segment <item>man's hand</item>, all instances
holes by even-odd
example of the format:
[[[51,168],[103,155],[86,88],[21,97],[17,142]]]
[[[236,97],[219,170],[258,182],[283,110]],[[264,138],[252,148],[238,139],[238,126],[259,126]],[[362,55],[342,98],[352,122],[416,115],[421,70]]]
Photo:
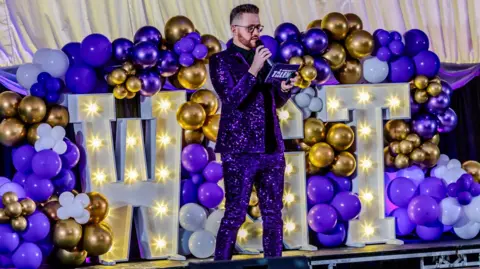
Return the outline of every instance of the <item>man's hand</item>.
[[[287,81],[282,81],[281,84],[281,89],[283,92],[287,92],[291,90],[294,86],[294,85],[300,78],[299,73],[297,72],[294,74],[296,75],[295,77],[290,79],[290,83],[288,84],[287,85]]]
[[[257,76],[259,72],[263,67],[265,63],[266,60],[272,56],[272,54],[268,48],[266,48],[262,45],[263,46],[259,46],[256,48],[256,52],[254,58],[254,59],[250,68],[249,71],[252,75]]]

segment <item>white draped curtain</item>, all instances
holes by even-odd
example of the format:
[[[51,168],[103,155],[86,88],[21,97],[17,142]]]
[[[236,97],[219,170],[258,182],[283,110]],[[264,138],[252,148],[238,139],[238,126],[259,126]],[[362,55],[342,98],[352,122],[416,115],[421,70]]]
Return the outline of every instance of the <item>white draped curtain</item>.
[[[136,29],[146,25],[153,25],[163,32],[166,21],[171,17],[177,15],[184,15],[190,18],[201,33],[211,33],[226,42],[230,37],[229,12],[234,6],[244,3],[253,3],[261,8],[261,21],[265,26],[265,34],[272,34],[276,26],[283,22],[292,22],[302,30],[314,19],[320,19],[329,12],[356,13],[363,21],[365,29],[371,32],[379,28],[398,31],[402,33],[411,28],[417,28],[426,32],[430,39],[430,49],[437,53],[443,63],[471,64],[480,62],[480,0],[0,0],[0,66],[10,66],[30,62],[35,51],[41,48],[60,48],[68,42],[80,41],[87,35],[95,32],[104,34],[112,40],[119,37],[132,38]]]

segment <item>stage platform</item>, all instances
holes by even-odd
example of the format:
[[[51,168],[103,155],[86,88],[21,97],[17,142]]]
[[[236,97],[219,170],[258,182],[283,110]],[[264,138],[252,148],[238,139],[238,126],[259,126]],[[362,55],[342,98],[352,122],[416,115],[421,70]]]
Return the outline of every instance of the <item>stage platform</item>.
[[[439,242],[398,245],[377,245],[367,246],[363,248],[349,248],[349,247],[330,249],[322,249],[318,251],[311,252],[303,251],[285,251],[283,257],[287,260],[293,257],[304,257],[308,262],[310,268],[387,268],[391,269],[396,268],[410,269],[411,268],[421,268],[425,269],[436,268],[453,268],[476,267],[480,267],[480,239],[473,240],[460,240]],[[146,261],[140,262],[122,263],[112,266],[103,266],[99,265],[95,266],[83,267],[85,269],[120,269],[134,268],[139,269],[174,268],[221,268],[218,266],[211,264],[212,260],[190,259],[186,261]],[[222,268],[234,269],[239,268],[275,268],[271,266],[267,267],[257,265],[266,262],[261,255],[235,255],[234,262],[228,263],[222,263]]]

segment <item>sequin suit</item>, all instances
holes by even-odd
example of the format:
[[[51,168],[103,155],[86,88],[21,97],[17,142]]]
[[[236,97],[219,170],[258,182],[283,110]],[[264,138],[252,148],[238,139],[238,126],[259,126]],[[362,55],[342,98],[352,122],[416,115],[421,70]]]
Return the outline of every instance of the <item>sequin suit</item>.
[[[245,220],[253,184],[255,184],[260,202],[260,206],[263,223],[263,247],[265,257],[278,257],[282,255],[283,227],[282,215],[285,162],[283,153],[284,146],[278,118],[276,114],[276,109],[284,105],[290,97],[290,93],[285,93],[280,90],[280,84],[262,84],[260,75],[258,79],[248,72],[249,65],[243,56],[235,48],[231,47],[215,55],[210,60],[210,71],[212,83],[222,102],[221,118],[215,151],[222,154],[226,200],[226,211],[221,223],[216,242],[215,260],[227,260],[231,259],[237,236],[238,231]]]

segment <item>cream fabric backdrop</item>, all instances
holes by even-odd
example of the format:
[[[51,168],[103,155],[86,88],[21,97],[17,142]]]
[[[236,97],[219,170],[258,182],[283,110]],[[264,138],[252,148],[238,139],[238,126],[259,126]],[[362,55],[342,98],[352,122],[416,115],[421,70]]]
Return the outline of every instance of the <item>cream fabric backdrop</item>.
[[[226,42],[230,37],[228,19],[231,8],[242,3],[253,3],[261,7],[261,18],[264,25],[266,34],[272,34],[276,25],[285,22],[292,22],[303,30],[311,20],[321,18],[329,12],[356,13],[363,19],[365,29],[372,31],[379,28],[398,31],[402,33],[411,28],[420,28],[429,35],[431,42],[430,48],[438,54],[442,62],[470,64],[480,62],[480,12],[480,0],[0,0],[0,66],[16,65],[31,61],[32,55],[39,48],[60,48],[65,44],[72,41],[81,41],[83,37],[94,32],[102,33],[112,39],[120,37],[132,38],[136,29],[147,24],[156,26],[163,32],[165,23],[170,17],[181,14],[190,18],[201,33],[211,33]]]

